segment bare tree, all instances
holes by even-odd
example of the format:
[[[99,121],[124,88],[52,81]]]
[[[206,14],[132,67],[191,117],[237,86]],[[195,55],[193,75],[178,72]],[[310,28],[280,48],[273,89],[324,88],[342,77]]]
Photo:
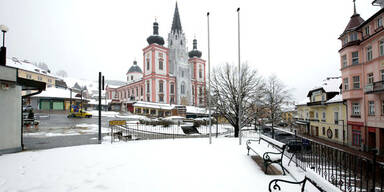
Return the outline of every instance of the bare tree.
[[[268,111],[270,115],[270,119],[272,123],[272,136],[274,139],[274,123],[275,123],[280,119],[281,115],[281,109],[282,105],[291,100],[291,95],[289,91],[286,87],[276,76],[277,75],[273,75],[268,78],[265,89],[265,94],[263,99],[264,103],[264,105]]]
[[[66,71],[64,70],[60,70],[56,72],[56,76],[57,75],[61,77],[66,78],[68,75]]]
[[[251,69],[247,64],[243,64],[241,68],[241,75],[240,98],[239,95],[239,86],[238,69],[232,65],[227,64],[220,66],[213,70],[211,85],[212,95],[212,106],[215,107],[217,112],[224,117],[234,127],[235,131],[234,136],[239,137],[239,106],[242,106],[241,124],[244,125],[251,123],[255,117],[254,105],[259,102],[263,92],[263,87],[264,85],[261,77],[260,77],[255,69]]]

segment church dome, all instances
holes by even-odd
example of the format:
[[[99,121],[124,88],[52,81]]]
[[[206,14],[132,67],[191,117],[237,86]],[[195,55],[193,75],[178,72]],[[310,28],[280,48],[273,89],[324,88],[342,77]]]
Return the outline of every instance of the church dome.
[[[155,21],[153,24],[153,35],[149,36],[147,39],[148,44],[152,44],[155,43],[160,45],[164,45],[164,41],[163,37],[159,36],[158,31],[158,23]]]
[[[133,66],[131,66],[127,73],[142,73],[142,72],[141,68],[137,65],[137,61],[134,61]]]
[[[189,57],[191,58],[196,57],[200,58],[202,56],[202,52],[198,50],[197,49],[197,41],[195,38],[193,41],[193,50],[188,53]]]

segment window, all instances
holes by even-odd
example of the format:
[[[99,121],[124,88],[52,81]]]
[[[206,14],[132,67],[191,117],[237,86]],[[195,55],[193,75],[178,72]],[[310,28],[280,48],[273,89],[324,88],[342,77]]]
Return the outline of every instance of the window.
[[[348,78],[344,78],[343,81],[344,86],[344,90],[348,90],[349,88],[349,83]]]
[[[147,81],[147,93],[151,92],[150,91],[150,83],[151,82]]]
[[[133,76],[131,76],[131,80],[133,80]]]
[[[373,78],[373,73],[369,73],[367,76],[368,80],[368,84],[373,84],[374,79]]]
[[[194,87],[192,84],[192,95],[194,95],[195,94]]]
[[[355,89],[359,89],[360,87],[360,81],[359,76],[353,76],[353,88]]]
[[[183,41],[181,39],[180,44],[183,45]]]
[[[364,30],[365,32],[366,37],[367,36],[371,35],[370,34],[369,26],[367,26],[367,28],[366,26]]]
[[[318,119],[319,118],[318,113],[317,111],[315,114],[315,119]]]
[[[185,94],[185,84],[186,83],[182,82],[181,87],[181,94]]]
[[[150,68],[150,60],[151,59],[147,58],[147,69],[149,72]]]
[[[384,99],[382,102],[382,115],[384,115]]]
[[[164,96],[163,95],[159,95],[159,100],[160,102],[164,102]]]
[[[147,96],[147,101],[150,102],[150,96]]]
[[[322,122],[325,122],[326,120],[326,112],[322,112]]]
[[[48,82],[51,83],[52,83],[52,79],[48,79]]]
[[[159,62],[159,70],[163,70],[163,59],[160,59]]]
[[[38,76],[38,80],[41,81],[42,81],[42,77],[40,76]]]
[[[141,90],[140,92],[141,94],[139,95],[143,96],[143,86],[140,86]]]
[[[203,104],[203,99],[201,98],[199,98],[199,103],[200,105]]]
[[[360,116],[360,104],[358,103],[353,103],[352,106],[352,115],[356,116]]]
[[[337,129],[335,129],[335,138],[337,139],[339,136],[339,130]]]
[[[347,67],[347,57],[348,56],[344,55],[342,57],[342,65],[343,67]]]
[[[159,82],[159,92],[162,93],[163,93],[163,82],[161,79]]]
[[[337,124],[338,124],[339,120],[339,113],[338,112],[334,112],[334,123]]]
[[[348,36],[347,35],[345,36],[343,41],[344,45],[348,43]]]
[[[372,59],[372,47],[370,46],[369,45],[366,49],[367,57],[367,61],[371,61]]]
[[[203,92],[202,87],[199,87],[199,96],[202,96],[203,94]]]
[[[181,77],[184,77],[184,71],[182,69],[181,73]]]
[[[375,110],[374,101],[368,101],[368,115],[375,115]]]
[[[381,17],[380,18],[379,17],[377,21],[377,25],[378,29],[380,26],[381,28],[383,24],[382,21],[383,21]]]
[[[384,81],[384,70],[381,70],[381,80]]]
[[[170,101],[170,103],[174,103],[174,96],[171,96]]]
[[[354,32],[350,34],[350,41],[356,41],[357,39],[357,33]]]
[[[359,63],[358,52],[352,52],[352,65],[357,64]]]
[[[137,86],[136,88],[136,95],[137,97],[139,93],[138,88]]]
[[[379,52],[380,56],[384,56],[384,40],[380,40],[379,43],[379,48],[380,54]]]
[[[199,72],[199,78],[202,78],[202,69],[200,67]]]
[[[325,95],[322,95],[322,100],[324,103],[325,99]]]
[[[325,135],[325,127],[322,127],[322,134]]]
[[[170,86],[170,90],[171,88],[170,93],[173,94],[174,94],[174,86],[173,82]]]

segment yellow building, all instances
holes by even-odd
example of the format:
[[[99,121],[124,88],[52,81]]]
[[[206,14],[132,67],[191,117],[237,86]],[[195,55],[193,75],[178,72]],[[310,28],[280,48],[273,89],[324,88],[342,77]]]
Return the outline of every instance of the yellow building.
[[[297,105],[298,115],[297,119],[307,123],[305,133],[310,135],[334,142],[342,144],[347,144],[347,138],[346,113],[346,106],[343,101],[340,93],[341,77],[330,77],[323,81],[322,85],[309,91],[307,96],[310,101],[305,104]]]
[[[47,71],[40,68],[36,66],[30,62],[26,60],[22,60],[14,57],[11,58],[13,59],[7,58],[7,62],[6,65],[12,67],[17,68],[18,70],[18,77],[42,82],[46,83],[47,87],[54,87],[56,78],[54,75],[50,74],[50,71]]]

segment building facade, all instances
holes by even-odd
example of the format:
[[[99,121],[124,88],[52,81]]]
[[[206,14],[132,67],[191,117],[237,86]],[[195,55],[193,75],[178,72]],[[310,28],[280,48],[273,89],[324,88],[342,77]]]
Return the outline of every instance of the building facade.
[[[171,104],[201,106],[205,106],[206,90],[206,85],[205,60],[201,59],[202,52],[197,49],[197,40],[193,39],[193,48],[189,53],[186,46],[187,42],[184,31],[182,29],[177,3],[176,4],[171,30],[168,34],[168,47],[164,46],[164,39],[158,34],[159,25],[155,21],[153,25],[153,34],[147,38],[148,46],[142,49],[143,53],[143,63],[141,69],[135,60],[133,64],[126,74],[127,76],[127,84],[119,87],[113,87],[107,86],[107,98],[112,99],[114,103],[121,103],[121,110],[126,111],[130,103],[137,101],[151,102],[162,104]]]
[[[383,8],[366,20],[362,19],[356,11],[356,7],[354,7],[354,12],[347,26],[344,31],[339,37],[341,44],[341,49],[339,50],[340,58],[340,66],[342,77],[342,83],[343,99],[346,100],[347,108],[347,123],[349,134],[349,142],[355,147],[364,150],[368,150],[374,148],[382,150],[384,146],[384,62],[384,30],[383,26],[384,12]],[[376,0],[372,3],[383,6],[383,1]]]

